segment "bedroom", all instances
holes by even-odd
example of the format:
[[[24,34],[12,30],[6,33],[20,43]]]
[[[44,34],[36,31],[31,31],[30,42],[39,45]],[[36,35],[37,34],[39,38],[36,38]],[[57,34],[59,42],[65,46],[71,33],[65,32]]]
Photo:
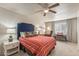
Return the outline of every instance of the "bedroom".
[[[78,12],[79,8],[79,4],[77,3],[59,3],[59,5],[57,7],[53,8],[52,9],[52,10],[57,12],[56,14],[54,13],[48,12],[45,17],[43,14],[45,12],[39,10],[45,10],[43,9],[48,7],[45,5],[49,5],[50,6],[56,4],[54,3],[45,4],[33,3],[1,3],[0,6],[0,55],[2,56],[7,55],[7,54],[4,48],[4,43],[3,45],[4,41],[6,43],[8,40],[10,35],[12,36],[13,40],[17,40],[18,42],[17,36],[18,38],[18,34],[17,35],[18,29],[17,31],[18,27],[18,23],[22,23],[31,24],[35,27],[31,28],[34,30],[27,30],[29,31],[34,31],[34,33],[36,37],[39,36],[43,36],[50,37],[50,33],[52,30],[53,34],[52,32],[52,37],[54,37],[56,41],[56,44],[54,49],[52,49],[52,50],[49,54],[49,56],[60,56],[65,55],[63,56],[69,55],[67,56],[76,55],[78,56],[79,55],[78,51],[79,47],[78,48],[79,42],[79,30],[78,32],[79,28],[78,29],[79,21],[79,13],[78,15],[79,11]],[[14,54],[10,55],[13,56],[15,55],[20,56],[27,56],[29,55],[26,50],[26,52],[22,52],[26,49],[24,48],[23,47],[23,51],[22,51],[18,49],[19,50],[19,54],[18,52]],[[19,30],[23,27],[25,30],[25,28],[27,29],[26,26],[22,26]],[[18,45],[19,44],[15,44],[20,47],[20,44]],[[20,31],[22,32],[27,32],[23,30],[24,31]],[[29,25],[28,29],[30,27]],[[7,42],[10,43],[12,42]],[[20,33],[19,31],[19,35]],[[75,48],[75,52],[74,50]],[[73,53],[70,53],[71,52]]]

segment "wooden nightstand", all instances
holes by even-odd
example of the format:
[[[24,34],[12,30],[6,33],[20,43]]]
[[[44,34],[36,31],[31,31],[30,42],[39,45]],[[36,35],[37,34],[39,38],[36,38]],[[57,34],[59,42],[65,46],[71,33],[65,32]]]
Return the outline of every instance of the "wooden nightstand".
[[[3,42],[4,51],[4,55],[7,56],[13,54],[17,52],[19,52],[19,41],[17,40],[13,40],[15,41],[9,42],[7,41]]]

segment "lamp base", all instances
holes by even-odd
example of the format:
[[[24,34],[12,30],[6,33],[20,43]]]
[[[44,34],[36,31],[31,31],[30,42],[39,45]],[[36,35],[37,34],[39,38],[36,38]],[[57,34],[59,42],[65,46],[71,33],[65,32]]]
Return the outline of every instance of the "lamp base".
[[[12,35],[11,37],[10,35],[8,41],[11,42],[13,41]]]
[[[14,40],[12,39],[8,39],[9,42],[12,42]]]

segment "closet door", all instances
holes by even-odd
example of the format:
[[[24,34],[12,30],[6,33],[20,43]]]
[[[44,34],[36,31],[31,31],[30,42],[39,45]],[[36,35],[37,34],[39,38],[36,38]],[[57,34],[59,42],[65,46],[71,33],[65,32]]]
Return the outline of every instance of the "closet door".
[[[73,42],[77,43],[77,18],[73,18],[72,21],[72,27],[71,34],[72,38],[71,36],[72,39],[72,43]]]

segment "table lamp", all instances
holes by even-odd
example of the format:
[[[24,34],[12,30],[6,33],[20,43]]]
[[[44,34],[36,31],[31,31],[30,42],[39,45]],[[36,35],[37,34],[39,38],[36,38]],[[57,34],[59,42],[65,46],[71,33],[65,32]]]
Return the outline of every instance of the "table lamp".
[[[9,34],[9,36],[8,41],[10,42],[14,41],[13,40],[12,34],[15,34],[15,28],[8,28],[7,30],[7,34]]]

